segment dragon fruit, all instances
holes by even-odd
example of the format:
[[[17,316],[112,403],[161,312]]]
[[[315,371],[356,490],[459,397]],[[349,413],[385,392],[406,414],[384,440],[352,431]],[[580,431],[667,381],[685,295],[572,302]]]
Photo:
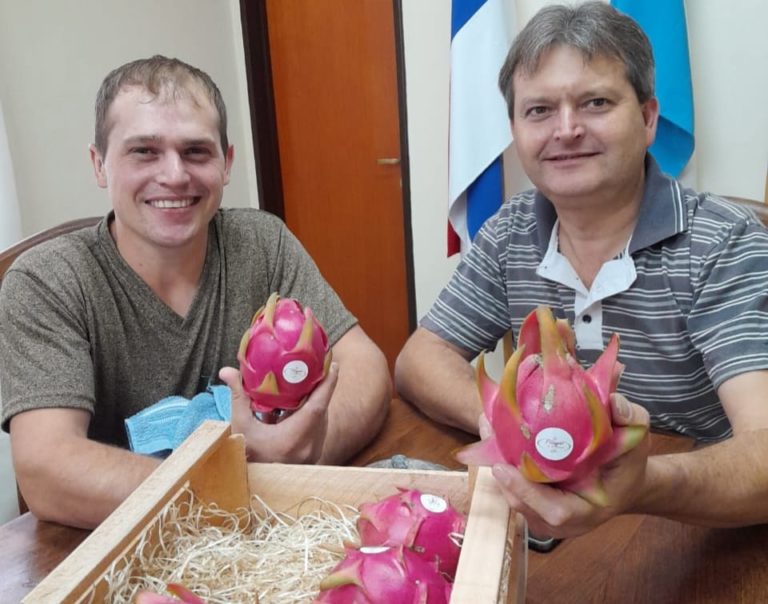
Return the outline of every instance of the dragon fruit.
[[[456,458],[463,463],[477,465],[514,464],[529,481],[554,484],[574,492],[596,505],[605,506],[608,502],[600,477],[599,467],[638,445],[647,430],[645,426],[615,426],[612,420],[610,394],[615,390],[624,366],[618,362],[619,337],[614,333],[607,347],[592,367],[584,371],[575,358],[575,337],[566,320],[555,320],[549,306],[540,306],[526,317],[521,327],[516,350],[506,363],[500,385],[493,382],[486,373],[482,356],[477,363],[477,382],[485,413],[492,431],[491,437],[458,451]]]
[[[177,596],[179,599],[146,591],[143,591],[138,594],[136,600],[136,604],[205,604],[204,601],[189,590],[181,585],[170,582],[167,586],[168,591]]]
[[[320,584],[320,592],[314,602],[320,604],[447,604],[450,598],[451,585],[437,569],[436,564],[429,562],[404,546],[391,547],[375,547],[347,548],[344,558]]]
[[[400,488],[398,493],[374,503],[365,503],[360,506],[360,515],[357,521],[357,528],[362,546],[394,546],[401,545],[411,549],[429,562],[437,562],[439,570],[453,581],[461,550],[455,537],[463,535],[467,517],[448,504],[446,500],[438,496],[421,492],[414,489],[409,490]]]
[[[243,335],[238,353],[243,388],[251,400],[251,407],[255,414],[268,414],[285,410],[293,411],[300,407],[314,388],[327,374],[332,357],[326,333],[309,308],[303,309],[295,299],[281,298],[274,292],[265,305],[254,316],[250,326]]]

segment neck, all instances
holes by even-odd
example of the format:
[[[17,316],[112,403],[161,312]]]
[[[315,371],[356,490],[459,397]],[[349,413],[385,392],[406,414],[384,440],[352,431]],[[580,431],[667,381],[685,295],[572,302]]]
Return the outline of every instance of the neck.
[[[121,238],[116,234],[113,222],[110,226],[110,232],[121,256],[134,271],[164,303],[180,316],[185,317],[194,299],[203,270],[207,251],[207,231],[203,240],[180,248],[161,248],[151,245],[121,245]]]

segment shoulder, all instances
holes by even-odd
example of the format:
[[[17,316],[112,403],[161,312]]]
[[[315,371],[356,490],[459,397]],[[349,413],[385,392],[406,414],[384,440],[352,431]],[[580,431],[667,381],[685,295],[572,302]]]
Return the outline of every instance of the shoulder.
[[[684,199],[687,207],[690,223],[691,235],[696,240],[714,243],[736,236],[741,236],[747,234],[754,234],[762,238],[768,234],[763,223],[751,208],[731,201],[710,193],[698,193],[687,188],[684,192]]]
[[[245,238],[249,239],[258,238],[278,238],[286,229],[284,222],[275,215],[259,209],[251,208],[221,208],[218,213],[217,218],[225,235],[229,238]]]
[[[21,254],[10,267],[7,274],[14,272],[20,272],[41,277],[47,279],[62,279],[64,274],[73,274],[78,275],[92,265],[95,257],[98,253],[98,231],[100,224],[58,236],[52,239],[38,244]]]

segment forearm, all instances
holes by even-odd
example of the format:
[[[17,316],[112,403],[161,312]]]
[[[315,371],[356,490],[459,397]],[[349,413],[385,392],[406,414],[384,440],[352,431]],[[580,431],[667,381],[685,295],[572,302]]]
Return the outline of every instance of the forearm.
[[[339,359],[339,375],[338,382],[330,402],[328,414],[328,429],[321,457],[318,463],[325,464],[344,463],[375,437],[384,422],[392,396],[392,385],[385,356],[373,345],[366,349]]]
[[[735,527],[768,522],[768,468],[765,461],[768,457],[768,429],[740,433],[726,441],[688,453],[654,456],[648,459],[645,483],[639,498],[630,511],[662,516],[689,523],[715,527]]]
[[[437,421],[474,433],[478,433],[478,420],[482,407],[478,392],[473,368],[459,351],[433,334],[420,328],[411,337],[398,358],[395,373],[395,382],[398,395],[417,406],[427,415]]]
[[[84,439],[59,443],[53,457],[47,459],[37,458],[26,461],[17,467],[17,479],[23,495],[31,511],[40,519],[83,528],[94,528],[119,506],[122,501],[159,465],[160,460],[134,454],[125,450]]]

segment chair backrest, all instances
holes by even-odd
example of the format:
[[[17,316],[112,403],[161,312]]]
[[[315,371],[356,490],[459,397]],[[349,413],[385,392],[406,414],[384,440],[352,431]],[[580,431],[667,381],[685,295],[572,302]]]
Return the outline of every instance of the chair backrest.
[[[63,234],[71,232],[97,224],[102,217],[89,217],[69,221],[39,232],[24,239],[4,250],[0,251],[0,286],[7,270],[18,256],[22,253],[43,242]],[[28,507],[17,485],[17,492],[19,513],[22,514],[28,511]]]
[[[97,224],[102,217],[87,217],[73,220],[60,224],[32,235],[16,243],[4,250],[0,251],[0,284],[9,267],[20,254],[35,246],[58,236],[64,234]]]

